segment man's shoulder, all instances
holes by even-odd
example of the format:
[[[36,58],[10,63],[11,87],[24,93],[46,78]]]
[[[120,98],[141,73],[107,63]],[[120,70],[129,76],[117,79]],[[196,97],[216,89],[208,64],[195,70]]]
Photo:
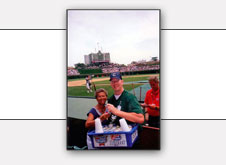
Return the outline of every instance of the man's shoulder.
[[[125,95],[131,96],[135,96],[134,95],[126,90],[124,90]]]
[[[135,96],[131,93],[125,90],[124,89],[123,96],[124,97],[130,99],[136,98],[136,96]]]

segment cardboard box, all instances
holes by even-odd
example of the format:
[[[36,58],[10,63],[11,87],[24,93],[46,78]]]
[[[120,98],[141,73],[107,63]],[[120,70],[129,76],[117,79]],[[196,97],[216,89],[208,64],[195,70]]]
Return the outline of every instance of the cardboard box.
[[[132,127],[131,131],[127,132],[120,131],[118,132],[112,132],[110,131],[102,133],[95,133],[95,130],[88,132],[88,136],[90,136],[92,142],[92,146],[95,148],[108,148],[121,147],[131,148],[137,139],[138,137],[138,126],[137,124],[135,125],[131,125]]]

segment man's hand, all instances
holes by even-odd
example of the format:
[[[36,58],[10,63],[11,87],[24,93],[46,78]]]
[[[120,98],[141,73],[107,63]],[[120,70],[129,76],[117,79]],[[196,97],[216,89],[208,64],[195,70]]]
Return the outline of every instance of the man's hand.
[[[143,104],[140,104],[143,108],[148,106],[149,105],[145,103],[141,103]]]
[[[139,105],[141,105],[141,106],[145,108],[148,107],[153,110],[159,110],[159,107],[154,104],[148,104],[144,103]]]
[[[126,112],[119,110],[116,108],[111,104],[108,104],[106,105],[108,110],[113,114],[122,118],[124,118],[129,121],[132,122],[142,124],[144,121],[144,115],[140,113],[138,114],[139,113],[130,112]]]
[[[107,104],[106,107],[109,111],[110,112],[115,115],[117,116],[117,112],[120,111],[111,104]]]
[[[159,106],[157,106],[154,104],[149,104],[148,106],[153,110],[159,110]]]

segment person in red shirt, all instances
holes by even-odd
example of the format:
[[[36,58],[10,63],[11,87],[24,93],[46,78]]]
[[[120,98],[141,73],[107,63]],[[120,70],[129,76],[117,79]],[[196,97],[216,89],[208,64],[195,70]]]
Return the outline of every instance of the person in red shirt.
[[[151,87],[151,89],[146,92],[145,101],[144,99],[144,104],[140,104],[145,108],[145,119],[147,123],[147,125],[154,127],[160,128],[160,103],[160,97],[159,82],[158,77],[154,76],[153,78],[153,76],[149,78],[149,83]]]

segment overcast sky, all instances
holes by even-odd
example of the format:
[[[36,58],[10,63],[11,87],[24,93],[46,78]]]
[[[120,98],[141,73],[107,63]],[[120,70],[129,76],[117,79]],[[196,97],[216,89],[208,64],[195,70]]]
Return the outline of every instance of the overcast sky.
[[[84,55],[87,55],[91,53],[95,53],[98,49],[110,53],[111,62],[122,64],[128,64],[134,61],[145,60],[149,60],[153,57],[159,57],[159,10],[69,10],[68,13],[68,66],[74,66],[75,63],[84,63]]]

